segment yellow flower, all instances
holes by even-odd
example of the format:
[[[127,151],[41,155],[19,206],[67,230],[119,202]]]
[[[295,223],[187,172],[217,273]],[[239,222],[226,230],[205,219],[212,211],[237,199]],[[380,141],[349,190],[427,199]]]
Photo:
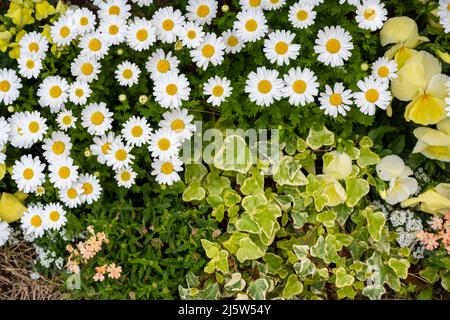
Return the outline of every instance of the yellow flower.
[[[0,33],[0,50],[1,52],[5,52],[7,49],[10,41],[12,37],[12,36],[11,32],[7,31],[3,31],[1,32]]]
[[[324,154],[323,159],[323,173],[327,175],[331,175],[337,179],[344,179],[351,174],[352,170],[352,160],[348,154],[334,151]]]
[[[436,50],[436,52],[439,57],[440,58],[445,62],[448,64],[450,64],[450,54],[448,52],[444,52],[439,50]]]
[[[402,48],[415,48],[419,44],[423,42],[429,41],[429,39],[425,37],[419,35],[417,26],[416,22],[412,19],[403,15],[402,17],[396,17],[388,19],[384,24],[380,32],[380,38],[382,46],[385,46],[389,44],[396,44],[386,53],[391,59],[397,51]]]
[[[45,0],[42,1],[37,3],[36,2],[35,11],[35,16],[38,21],[45,19],[50,15],[52,15],[56,13],[56,9],[50,4]]]
[[[443,214],[450,209],[450,183],[441,183],[432,189],[426,191],[421,194],[415,198],[411,198],[402,202],[401,205],[403,207],[410,207],[415,205],[420,204],[420,210],[427,213],[436,214]]]
[[[438,160],[446,162],[450,162],[450,117],[437,124],[437,130],[425,127],[420,127],[414,130],[414,134],[418,141],[416,145],[413,150],[413,153],[420,153],[427,157],[431,159]]]
[[[435,75],[441,73],[441,65],[435,57],[426,51],[420,51],[418,52],[414,50],[401,68],[397,71],[398,77],[392,81],[392,94],[398,99],[404,101],[410,101],[416,97],[420,90],[425,90],[430,79]]]
[[[33,17],[32,18],[33,8],[23,7],[17,3],[11,2],[8,11],[5,16],[11,18],[13,23],[17,25],[20,28],[28,24],[32,24],[35,21]]]
[[[0,182],[3,179],[7,171],[6,169],[6,165],[5,164],[1,164],[0,167]]]
[[[18,32],[15,37],[15,41],[11,43],[10,44],[9,46],[11,49],[9,53],[9,56],[13,59],[18,59],[20,55],[20,48],[19,43],[21,39],[26,33],[26,31],[24,30],[22,30]]]
[[[321,186],[323,194],[327,196],[328,200],[326,204],[328,206],[336,206],[345,202],[346,200],[346,192],[345,190],[336,178],[330,175],[317,175],[317,178]]]
[[[445,99],[447,95],[445,83],[450,80],[450,77],[443,74],[439,74],[432,77],[429,82],[425,91],[421,91],[412,102],[407,105],[404,116],[407,121],[411,120],[418,124],[425,125],[435,124],[445,119],[446,117],[446,112],[445,108],[446,106]]]
[[[22,216],[25,211],[26,211],[26,207],[22,204],[20,200],[10,193],[4,192],[0,199],[0,219],[9,223],[19,220]]]

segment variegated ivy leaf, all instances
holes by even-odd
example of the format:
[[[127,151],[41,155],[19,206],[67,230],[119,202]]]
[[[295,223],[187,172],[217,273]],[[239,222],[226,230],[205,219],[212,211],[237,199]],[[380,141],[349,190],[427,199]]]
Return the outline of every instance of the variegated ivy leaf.
[[[335,212],[330,210],[322,212],[321,212],[317,214],[316,218],[318,222],[321,222],[325,227],[330,228],[334,226],[335,225],[335,221],[337,216]]]
[[[182,196],[183,201],[189,202],[192,201],[196,201],[194,200],[200,201],[205,198],[206,193],[204,188],[202,187],[201,186],[201,182],[198,180],[193,180],[189,185],[183,193]]]
[[[236,252],[236,256],[239,262],[243,262],[247,260],[254,260],[260,258],[265,255],[264,254],[265,252],[256,244],[249,238],[247,237],[248,238],[244,238],[239,241],[239,248]]]
[[[369,233],[371,236],[375,241],[379,241],[381,238],[382,231],[386,221],[385,222],[385,217],[383,213],[379,211],[373,212],[374,211],[370,208],[366,208],[364,211],[366,216],[367,222],[367,226]]]
[[[298,279],[296,275],[292,274],[288,278],[285,286],[282,293],[282,297],[286,299],[292,298],[293,297],[299,294],[303,291],[303,285]]]
[[[352,207],[354,207],[360,200],[360,199],[368,193],[370,189],[370,187],[367,181],[361,178],[357,178],[353,176],[351,176],[346,179],[346,194],[347,198],[346,202],[347,206]]]
[[[226,137],[221,147],[214,157],[214,166],[219,169],[226,171],[236,171],[241,173],[245,173],[249,171],[252,166],[253,162],[253,157],[251,152],[247,144],[244,139],[240,136],[236,135],[231,135]]]
[[[242,277],[241,273],[234,273],[231,275],[231,279],[226,282],[224,286],[224,287],[227,291],[234,292],[239,292],[243,290],[245,288],[246,282]]]
[[[251,282],[250,283],[247,289],[247,293],[252,299],[257,300],[264,300],[266,299],[266,295],[269,288],[269,284],[267,280],[263,278],[260,278],[256,280]]]
[[[254,211],[257,207],[262,206],[267,204],[267,199],[264,194],[265,193],[257,193],[259,194],[254,194],[244,197],[241,203],[242,207],[248,212],[250,213]]]
[[[240,190],[242,194],[247,195],[255,194],[259,192],[263,192],[263,190],[262,186],[260,186],[258,182],[255,178],[251,177],[247,177],[249,178],[245,179],[243,185],[242,185]]]
[[[184,178],[185,176],[185,183],[189,183],[193,181],[193,180],[197,180],[201,181],[206,174],[208,173],[208,169],[202,164],[186,164]]]
[[[332,145],[334,142],[334,134],[330,131],[324,126],[318,130],[316,130],[313,128],[310,129],[308,136],[306,140],[306,144],[312,149],[315,150],[319,149],[322,145],[328,146]]]
[[[358,159],[357,160],[357,164],[362,168],[372,165],[373,165],[377,164],[380,160],[380,158],[377,154],[372,151],[371,151],[369,147],[362,147],[360,150],[360,155]]]
[[[261,230],[257,223],[249,213],[245,212],[244,212],[239,219],[236,224],[236,228],[240,231],[248,232],[251,233],[256,234],[260,234]]]
[[[301,169],[302,167],[298,161],[294,160],[294,158],[289,156],[285,156],[280,159],[280,163],[274,168],[273,175],[273,179],[280,185],[287,185],[298,186],[307,184],[307,180]]]
[[[390,258],[388,261],[388,265],[392,268],[397,276],[403,279],[406,279],[408,275],[408,270],[410,266],[409,260],[403,259]]]
[[[337,288],[343,288],[343,287],[352,285],[354,281],[354,277],[346,273],[345,269],[341,267],[336,270],[336,279],[335,284]]]
[[[316,268],[309,258],[303,257],[305,258],[301,258],[299,262],[296,262],[293,266],[294,269],[296,273],[301,279],[305,279],[306,276],[310,275],[314,275]]]
[[[206,177],[206,181],[204,185],[210,195],[221,195],[221,194],[226,188],[230,186],[230,182],[229,178],[222,176],[221,176],[216,172],[210,172]]]

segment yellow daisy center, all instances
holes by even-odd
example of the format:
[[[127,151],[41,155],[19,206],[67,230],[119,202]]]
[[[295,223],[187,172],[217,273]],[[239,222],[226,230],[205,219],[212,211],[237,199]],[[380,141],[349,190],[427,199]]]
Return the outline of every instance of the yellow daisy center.
[[[143,130],[141,126],[140,126],[137,125],[132,128],[131,133],[133,137],[141,137],[143,133]]]
[[[332,106],[338,107],[342,102],[342,98],[340,94],[336,93],[335,93],[330,96],[329,101]]]
[[[308,19],[308,12],[305,10],[299,10],[296,15],[297,19],[297,20],[302,21],[304,21]]]
[[[292,87],[294,92],[298,94],[302,94],[306,91],[307,87],[306,82],[302,80],[297,80],[293,83]]]
[[[110,25],[108,30],[111,35],[116,35],[119,31],[119,27],[116,25]]]
[[[261,4],[261,0],[249,0],[249,5],[252,7],[257,7]]]
[[[206,44],[202,49],[202,55],[207,58],[211,58],[214,54],[215,53],[215,49],[214,46],[210,45],[211,44]]]
[[[131,79],[133,75],[133,73],[131,69],[125,69],[123,72],[123,77],[126,79]]]
[[[192,40],[196,38],[196,32],[193,30],[189,30],[187,33],[187,37]]]
[[[27,59],[26,66],[28,69],[33,69],[35,65],[35,62],[33,60],[29,59],[28,61]]]
[[[167,175],[171,174],[172,173],[174,168],[173,167],[172,163],[168,162],[166,162],[161,165],[161,172]]]
[[[110,15],[119,15],[120,13],[120,7],[119,7],[115,5],[114,5],[110,7],[108,11]]]
[[[93,190],[93,187],[91,183],[85,182],[87,183],[84,183],[82,187],[83,187],[83,193],[86,195],[92,194]]]
[[[70,173],[70,168],[66,166],[62,166],[59,170],[58,173],[59,177],[63,179],[67,179],[70,175],[71,171]]]
[[[89,76],[91,73],[92,75],[93,69],[94,69],[92,64],[90,63],[85,63],[83,64],[82,65],[81,70],[84,75]]]
[[[101,148],[103,154],[107,154],[110,150],[111,149],[110,145],[112,145],[108,142],[104,144],[103,144]]]
[[[266,94],[270,92],[272,88],[272,85],[270,81],[264,79],[259,82],[257,86],[260,93]]]
[[[157,64],[157,70],[162,73],[166,73],[170,68],[170,65],[168,61],[164,59],[163,60],[159,60],[159,62]]]
[[[257,29],[258,25],[257,21],[253,19],[249,19],[246,23],[245,26],[246,30],[250,32],[254,32]]]
[[[54,211],[50,212],[49,216],[50,220],[54,221],[52,222],[56,222],[60,219],[60,215],[58,211]]]
[[[172,121],[171,125],[171,129],[176,132],[180,132],[185,129],[185,124],[183,120],[179,119],[175,119],[177,120]]]
[[[197,15],[202,18],[203,18],[209,15],[210,11],[210,8],[206,5],[200,5],[197,9]]]
[[[83,89],[79,88],[75,90],[75,95],[79,98],[83,96],[84,94],[84,93]]]
[[[125,171],[121,173],[121,176],[120,176],[123,181],[129,181],[131,178],[131,174],[127,171]]]
[[[163,29],[167,31],[171,31],[174,27],[174,22],[172,20],[168,19],[164,20],[162,25]]]
[[[378,75],[383,78],[384,78],[388,77],[390,72],[388,67],[384,66],[381,66],[378,70]]]
[[[64,153],[65,149],[65,143],[61,141],[57,141],[53,143],[52,148],[53,153],[60,155]]]
[[[339,51],[341,47],[340,41],[336,39],[332,38],[333,39],[329,39],[326,44],[326,48],[329,53],[334,53],[332,54],[339,52]]]
[[[56,85],[52,87],[51,86],[50,92],[50,96],[55,99],[59,98],[62,93],[62,92],[61,88],[57,85]]]
[[[34,42],[31,42],[28,46],[29,51],[33,52],[37,52],[39,50],[39,46],[38,43]]]
[[[31,121],[28,126],[29,131],[33,133],[37,133],[39,131],[40,127],[38,122],[36,121]]]
[[[288,50],[288,44],[282,40],[275,45],[275,49],[276,53],[280,55],[284,55]]]
[[[221,85],[217,85],[215,86],[214,86],[212,90],[212,94],[217,97],[223,96],[221,95],[224,93],[224,89]]]
[[[127,153],[124,149],[120,149],[118,150],[117,150],[115,154],[115,158],[119,161],[125,161],[127,158]]]
[[[66,26],[64,26],[60,29],[60,33],[59,31],[61,37],[64,38],[68,37],[70,34],[70,28]]]
[[[238,44],[238,40],[236,36],[231,36],[229,37],[228,37],[227,41],[227,45],[230,47],[234,47]]]
[[[68,115],[67,115],[63,117],[62,120],[63,124],[66,125],[70,125],[72,122],[72,117]]]
[[[78,194],[76,189],[74,188],[69,188],[67,191],[67,195],[69,199],[74,199],[76,198]]]
[[[366,91],[365,96],[366,100],[371,103],[375,103],[378,100],[379,96],[379,92],[375,89],[370,89]]]
[[[365,10],[363,15],[366,20],[370,20],[370,21],[375,19],[376,15],[376,11],[374,9],[370,8],[369,8]]]
[[[96,52],[102,49],[102,44],[100,40],[96,38],[94,38],[90,40],[88,46],[90,50]]]
[[[91,122],[95,125],[101,125],[103,123],[104,119],[104,115],[100,112],[96,111],[98,112],[94,112],[91,116]]]
[[[84,26],[88,25],[89,21],[90,20],[86,17],[81,17],[79,21],[80,25]]]
[[[27,180],[31,180],[34,176],[34,172],[33,169],[29,168],[26,168],[23,172],[23,178]]]
[[[9,81],[5,80],[4,80],[0,82],[0,91],[4,92],[8,92],[10,89],[11,85]]]
[[[42,218],[37,215],[36,215],[32,217],[30,222],[32,226],[36,228],[40,227],[42,223]]]
[[[140,41],[144,41],[148,39],[148,34],[147,30],[143,29],[139,29],[141,30],[138,30],[136,34],[136,38]]]
[[[160,150],[165,151],[166,151],[170,148],[171,144],[169,139],[165,138],[161,138],[158,142],[158,146]]]
[[[171,84],[167,85],[166,89],[166,93],[171,96],[175,95],[177,93],[178,89],[176,85],[174,84]]]

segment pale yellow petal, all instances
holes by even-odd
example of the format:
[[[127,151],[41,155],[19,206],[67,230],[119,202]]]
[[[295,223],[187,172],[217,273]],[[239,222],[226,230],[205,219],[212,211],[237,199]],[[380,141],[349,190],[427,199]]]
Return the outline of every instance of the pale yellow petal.
[[[4,192],[0,199],[0,219],[9,223],[19,220],[22,216],[26,209],[26,208],[14,195]]]
[[[380,32],[380,38],[382,46],[385,46],[389,44],[398,43],[406,41],[409,39],[413,39],[418,37],[418,28],[416,22],[412,19],[408,17],[405,16],[401,17],[396,17],[388,19],[384,24]]]
[[[405,110],[404,116],[407,121],[412,121],[418,124],[425,125],[435,124],[441,121],[446,118],[445,101],[442,99],[437,98],[430,95],[421,93],[412,101],[408,104]]]
[[[445,134],[450,136],[450,119],[448,116],[447,118],[440,122],[436,125],[438,130],[444,133]]]
[[[444,99],[448,96],[447,91],[446,81],[450,81],[450,77],[444,74],[435,74],[430,80],[427,86],[426,93],[431,95],[437,98]]]
[[[376,170],[378,175],[382,180],[386,181],[390,181],[393,179],[401,176],[405,168],[405,165],[403,161],[399,156],[395,155],[390,155],[383,157],[380,161],[376,166]]]

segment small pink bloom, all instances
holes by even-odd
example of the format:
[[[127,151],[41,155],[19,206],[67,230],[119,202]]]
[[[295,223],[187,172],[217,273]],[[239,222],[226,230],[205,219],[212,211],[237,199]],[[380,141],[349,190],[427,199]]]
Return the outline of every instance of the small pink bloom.
[[[105,278],[103,273],[97,273],[93,276],[93,280],[96,281],[103,281]]]
[[[106,273],[106,271],[107,265],[102,265],[104,266],[99,266],[95,268],[97,274],[98,273],[102,273],[102,274]]]
[[[439,239],[438,236],[437,236],[430,234],[429,234],[428,238],[424,240],[421,241],[424,242],[425,246],[426,249],[431,251],[439,247],[439,244],[437,240]]]
[[[117,266],[113,263],[107,267],[108,277],[113,279],[117,279],[120,278],[122,270],[123,269],[119,266],[115,267]]]
[[[436,216],[434,216],[429,223],[432,229],[434,230],[438,230],[442,229],[443,225],[443,220],[440,218]]]
[[[416,234],[416,238],[421,241],[422,241],[427,238],[428,238],[428,233],[424,231],[421,231]]]

